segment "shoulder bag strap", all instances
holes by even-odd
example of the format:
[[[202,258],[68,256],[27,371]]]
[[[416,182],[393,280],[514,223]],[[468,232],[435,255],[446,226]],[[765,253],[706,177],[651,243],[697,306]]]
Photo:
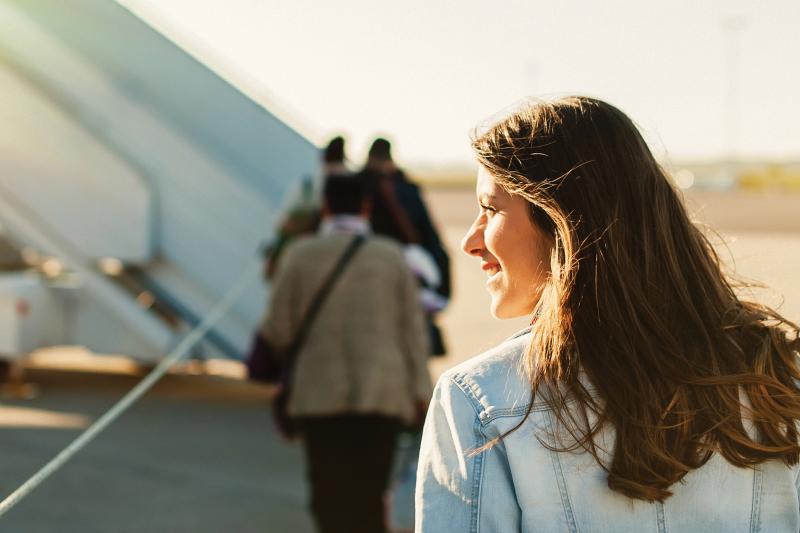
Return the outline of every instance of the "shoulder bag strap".
[[[294,359],[302,346],[319,311],[330,292],[350,261],[366,239],[363,235],[357,235],[351,242],[311,302],[286,353],[286,365],[289,370],[294,366]]]

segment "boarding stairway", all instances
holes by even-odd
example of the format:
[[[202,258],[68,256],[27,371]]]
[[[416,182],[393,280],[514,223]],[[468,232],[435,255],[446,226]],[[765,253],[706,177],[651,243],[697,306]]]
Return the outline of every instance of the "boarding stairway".
[[[83,344],[100,353],[124,353],[146,361],[156,361],[173,346],[177,335],[198,323],[232,284],[268,238],[282,206],[299,180],[316,173],[317,149],[289,120],[267,109],[270,103],[223,77],[119,3],[106,1],[12,0],[0,4],[0,81],[5,91],[0,106],[0,223],[7,239],[22,248],[31,248],[62,263],[75,283],[58,289],[66,297],[65,312],[71,326],[65,343]],[[267,293],[255,275],[251,287],[206,337],[200,351],[213,356],[240,357],[263,310]],[[110,262],[123,266],[112,275],[98,266]]]

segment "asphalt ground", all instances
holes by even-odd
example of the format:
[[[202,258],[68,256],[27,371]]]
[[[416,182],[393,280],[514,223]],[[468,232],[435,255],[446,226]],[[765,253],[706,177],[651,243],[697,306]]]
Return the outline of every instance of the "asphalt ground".
[[[305,489],[300,448],[284,444],[271,430],[265,390],[235,379],[200,375],[168,375],[115,423],[0,520],[1,532],[247,532],[254,531],[301,532],[313,530],[305,510]],[[5,495],[13,490],[78,435],[79,431],[108,408],[140,379],[136,373],[114,373],[103,370],[33,368],[29,369],[25,378],[39,389],[39,396],[32,400],[4,400],[0,406],[0,490]]]

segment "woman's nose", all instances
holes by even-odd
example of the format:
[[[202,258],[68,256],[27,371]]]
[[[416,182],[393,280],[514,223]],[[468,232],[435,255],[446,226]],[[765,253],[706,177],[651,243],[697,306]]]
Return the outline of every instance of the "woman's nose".
[[[481,256],[484,250],[483,229],[476,220],[472,225],[462,240],[462,249],[466,254],[474,256]]]

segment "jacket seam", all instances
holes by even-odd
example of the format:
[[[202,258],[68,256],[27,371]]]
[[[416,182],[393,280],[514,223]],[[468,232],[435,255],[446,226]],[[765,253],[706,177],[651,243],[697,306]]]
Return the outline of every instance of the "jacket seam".
[[[763,476],[762,465],[758,464],[753,467],[753,478],[752,501],[750,528],[751,533],[756,533],[761,530],[760,515],[762,488],[763,490]]]
[[[475,460],[473,466],[473,482],[471,499],[472,503],[471,524],[470,529],[471,533],[478,533],[481,508],[481,496],[483,475],[484,453],[480,453],[475,456]],[[486,438],[481,429],[480,421],[476,418],[473,427],[476,437],[476,449],[485,444]]]
[[[664,506],[663,502],[656,502],[656,507],[657,527],[659,533],[666,533],[667,529],[666,524],[666,518]]]
[[[470,385],[466,383],[461,375],[455,375],[450,377],[450,379],[462,392],[466,396],[476,415],[477,420],[480,421],[483,411],[481,408],[480,403]]]
[[[475,454],[472,466],[473,478],[471,490],[470,505],[470,533],[478,533],[478,528],[480,509],[480,496],[482,481],[484,457],[484,453]],[[485,444],[485,436],[481,429],[480,413],[474,392],[469,387],[459,376],[450,376],[450,381],[462,392],[475,413],[476,417],[473,423],[473,430],[475,437],[476,449]]]
[[[527,412],[529,408],[534,412],[542,412],[549,411],[550,407],[546,404],[533,402],[533,408],[530,401],[524,405],[511,408],[494,408],[490,415],[480,401],[476,392],[473,388],[473,383],[467,380],[465,374],[457,374],[450,376],[450,380],[468,397],[477,416],[484,427],[497,418],[519,416]],[[568,400],[567,403],[573,403],[575,400]]]
[[[508,418],[517,417],[525,414],[528,410],[531,404],[529,403],[525,405],[512,408],[501,408],[493,409],[492,413],[488,414],[485,409],[481,413],[481,418],[483,426],[486,426],[496,419],[501,418]],[[547,406],[538,406],[534,404],[533,408],[531,408],[531,412],[545,412],[551,409]]]
[[[571,533],[578,533],[578,529],[572,508],[567,488],[560,457],[558,451],[550,450],[549,453],[554,471],[559,492],[568,527]],[[552,414],[548,412],[548,420],[551,431],[555,431],[552,419]]]

